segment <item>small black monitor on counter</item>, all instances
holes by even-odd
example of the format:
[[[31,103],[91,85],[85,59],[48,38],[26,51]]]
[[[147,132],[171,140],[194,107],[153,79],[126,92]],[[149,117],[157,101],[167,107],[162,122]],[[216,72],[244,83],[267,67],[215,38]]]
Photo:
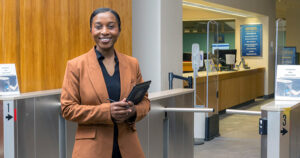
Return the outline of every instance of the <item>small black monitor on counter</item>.
[[[192,54],[190,53],[185,53],[184,51],[183,56],[183,61],[189,61],[189,63],[192,59]]]
[[[224,50],[218,49],[220,50],[215,50],[215,54],[218,54],[219,62],[222,66],[223,67],[227,69],[232,70],[234,65],[235,65],[236,61],[236,54],[237,50],[235,49],[230,49]]]

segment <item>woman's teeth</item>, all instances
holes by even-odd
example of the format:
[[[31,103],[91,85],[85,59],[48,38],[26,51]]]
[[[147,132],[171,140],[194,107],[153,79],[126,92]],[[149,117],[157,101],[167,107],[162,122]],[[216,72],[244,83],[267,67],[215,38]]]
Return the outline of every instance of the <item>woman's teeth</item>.
[[[108,38],[103,38],[99,40],[101,40],[101,42],[109,42],[111,40]]]

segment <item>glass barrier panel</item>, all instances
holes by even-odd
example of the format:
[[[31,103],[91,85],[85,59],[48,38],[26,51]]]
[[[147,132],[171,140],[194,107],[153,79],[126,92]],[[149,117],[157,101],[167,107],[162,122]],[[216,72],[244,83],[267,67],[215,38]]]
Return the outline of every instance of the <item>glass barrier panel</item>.
[[[219,136],[219,117],[218,113],[219,109],[218,101],[219,101],[218,97],[219,87],[219,77],[218,72],[220,69],[220,64],[218,51],[219,39],[219,23],[215,21],[208,21],[207,26],[207,46],[206,57],[204,61],[206,69],[206,73],[203,77],[203,86],[205,89],[205,99],[204,97],[205,102],[204,105],[209,108],[213,108],[215,111],[212,113],[207,113],[206,116],[206,129],[205,136],[206,140],[209,140],[214,138],[215,137]]]
[[[276,49],[275,76],[275,100],[300,100],[300,67],[296,50],[296,47],[287,46],[286,43],[286,21],[279,18],[276,22]]]

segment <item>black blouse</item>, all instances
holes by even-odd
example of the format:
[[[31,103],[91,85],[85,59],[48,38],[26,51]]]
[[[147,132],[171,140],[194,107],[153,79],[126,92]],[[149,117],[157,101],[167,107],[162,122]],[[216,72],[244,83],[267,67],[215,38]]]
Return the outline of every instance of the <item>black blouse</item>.
[[[108,73],[103,63],[104,56],[96,49],[96,45],[95,48],[95,50],[99,64],[101,68],[102,72],[106,85],[107,90],[108,92],[109,98],[113,100],[118,101],[120,100],[120,80],[119,63],[116,53],[114,59],[116,63],[115,66],[115,70],[113,75],[111,77]],[[122,158],[120,152],[118,142],[118,128],[115,122],[114,124],[114,130],[113,147],[112,158]]]

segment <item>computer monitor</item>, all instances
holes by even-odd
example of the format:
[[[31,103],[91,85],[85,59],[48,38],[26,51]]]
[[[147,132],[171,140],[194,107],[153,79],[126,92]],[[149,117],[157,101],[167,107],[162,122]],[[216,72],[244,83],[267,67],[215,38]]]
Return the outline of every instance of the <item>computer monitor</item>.
[[[183,53],[183,61],[187,61],[191,62],[191,53]]]
[[[215,53],[218,54],[219,63],[223,66],[229,66],[233,67],[231,66],[235,65],[236,61],[236,49],[230,49],[226,50],[215,50]]]

